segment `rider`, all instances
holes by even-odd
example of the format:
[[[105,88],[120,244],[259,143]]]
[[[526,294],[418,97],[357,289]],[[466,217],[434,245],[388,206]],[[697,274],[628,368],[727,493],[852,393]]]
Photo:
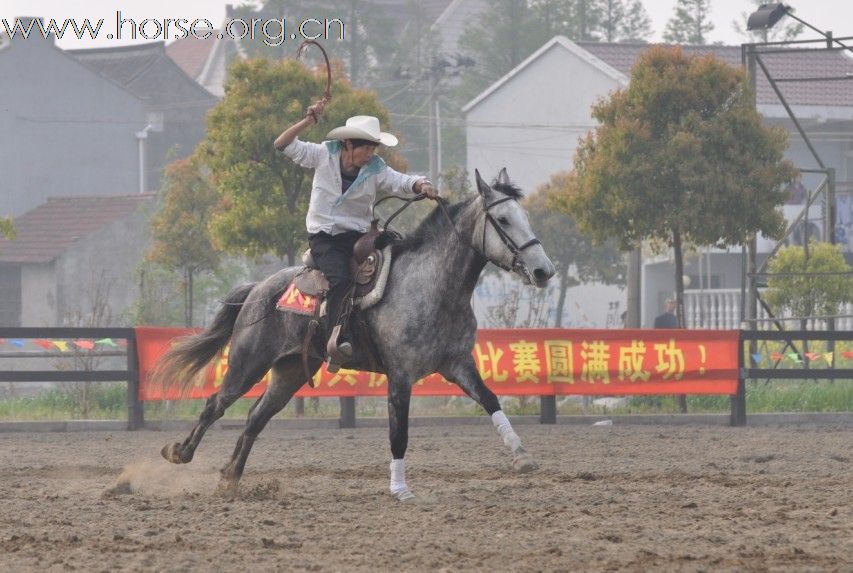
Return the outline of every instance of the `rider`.
[[[355,242],[370,229],[373,203],[378,190],[399,195],[414,193],[437,199],[438,191],[426,177],[402,174],[389,167],[375,152],[380,144],[391,148],[398,143],[394,135],[380,131],[379,119],[372,116],[355,116],[348,119],[345,126],[333,129],[322,144],[303,142],[297,136],[311,125],[318,122],[325,110],[326,100],[320,100],[309,107],[304,118],[286,129],[274,142],[275,147],[301,166],[315,170],[306,222],[310,249],[315,262],[330,283],[327,301],[328,332],[332,334],[334,325],[341,325],[339,340],[328,339],[327,351],[334,362],[351,357],[353,351],[346,323],[347,316],[342,314],[344,302],[353,280],[349,264]]]

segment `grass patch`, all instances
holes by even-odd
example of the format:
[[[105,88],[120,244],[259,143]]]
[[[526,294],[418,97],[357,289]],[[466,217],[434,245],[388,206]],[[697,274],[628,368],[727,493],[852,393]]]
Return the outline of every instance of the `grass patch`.
[[[7,388],[0,396],[0,421],[40,421],[86,419],[126,419],[126,385],[119,383],[93,383],[84,394],[78,386],[58,385],[29,396],[19,396]],[[747,381],[747,413],[772,412],[853,412],[853,380],[823,381],[793,380],[760,381]],[[603,415],[634,414],[662,414],[679,412],[677,398],[671,395],[629,397],[623,404],[613,407],[595,406],[590,399],[587,403],[562,401],[557,412],[562,415],[580,414]],[[413,397],[410,411],[412,416],[468,416],[485,415],[482,409],[467,397]],[[149,420],[192,420],[198,418],[204,405],[203,399],[145,403],[145,417]],[[730,411],[730,397],[715,395],[688,395],[688,411],[692,413],[726,413]],[[305,418],[338,418],[340,411],[339,398],[305,399]],[[509,415],[539,415],[539,400],[535,397],[502,398],[503,410]],[[387,403],[385,398],[357,398],[356,417],[387,417]],[[240,399],[227,410],[224,418],[245,420],[255,399]],[[297,418],[297,413],[294,400],[276,417],[283,418]]]

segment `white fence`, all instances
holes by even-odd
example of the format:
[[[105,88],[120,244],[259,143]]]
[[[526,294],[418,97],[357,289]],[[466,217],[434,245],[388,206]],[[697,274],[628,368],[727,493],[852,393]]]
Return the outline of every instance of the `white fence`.
[[[741,303],[741,289],[714,289],[712,290],[685,290],[684,295],[684,301],[685,323],[687,328],[696,329],[740,329]],[[836,318],[835,325],[836,330],[853,330],[853,318]],[[825,320],[809,320],[807,324],[809,330],[823,330],[827,329]],[[783,322],[787,330],[800,329],[800,322],[787,320]],[[853,314],[853,305],[849,304],[839,310],[839,314],[848,316]],[[769,318],[763,307],[759,304],[758,319],[764,319]],[[767,328],[771,326],[772,322],[759,322],[759,328]]]

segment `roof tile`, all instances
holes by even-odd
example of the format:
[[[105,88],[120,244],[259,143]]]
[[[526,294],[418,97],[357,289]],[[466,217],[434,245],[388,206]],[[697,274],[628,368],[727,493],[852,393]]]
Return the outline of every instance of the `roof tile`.
[[[15,219],[14,224],[17,237],[13,240],[0,239],[0,263],[49,263],[62,254],[76,241],[114,222],[125,218],[136,212],[142,206],[156,198],[156,193],[112,196],[76,196],[56,198],[49,198],[47,202]]]

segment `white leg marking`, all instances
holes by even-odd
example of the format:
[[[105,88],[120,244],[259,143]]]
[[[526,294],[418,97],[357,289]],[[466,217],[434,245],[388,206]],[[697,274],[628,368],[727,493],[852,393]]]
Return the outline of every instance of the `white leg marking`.
[[[415,497],[408,488],[405,478],[405,459],[392,459],[390,466],[391,477],[389,491],[400,501],[404,501]]]

